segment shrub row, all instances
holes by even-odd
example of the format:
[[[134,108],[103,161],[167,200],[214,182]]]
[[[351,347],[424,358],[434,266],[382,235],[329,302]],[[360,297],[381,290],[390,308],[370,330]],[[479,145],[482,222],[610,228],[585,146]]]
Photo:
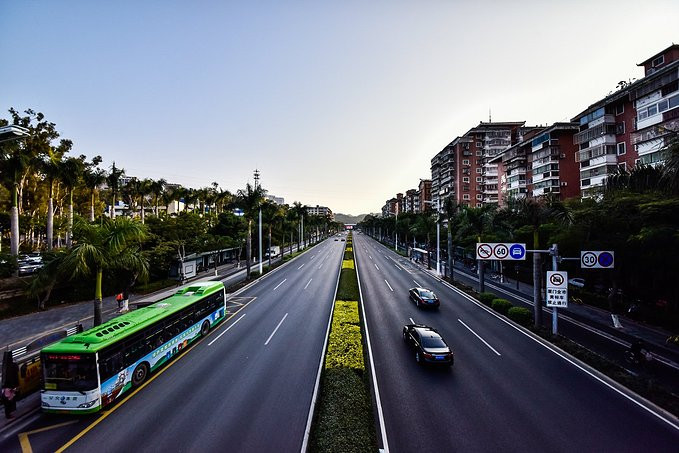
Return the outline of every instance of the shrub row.
[[[528,327],[532,325],[533,319],[533,314],[530,309],[523,307],[514,307],[511,302],[503,298],[499,298],[494,294],[489,292],[485,292],[478,294],[478,298],[481,303],[490,307],[494,310],[508,317],[519,324]]]
[[[312,430],[309,452],[336,452],[340,451],[363,452],[373,452],[377,450],[374,426],[373,414],[367,376],[364,372],[365,363],[358,303],[359,297],[358,283],[354,266],[353,253],[349,250],[350,258],[343,261],[332,320],[321,383],[321,389]],[[350,246],[351,232],[346,244]]]
[[[353,252],[349,251],[345,251],[344,254],[344,260],[352,260],[353,262]]]

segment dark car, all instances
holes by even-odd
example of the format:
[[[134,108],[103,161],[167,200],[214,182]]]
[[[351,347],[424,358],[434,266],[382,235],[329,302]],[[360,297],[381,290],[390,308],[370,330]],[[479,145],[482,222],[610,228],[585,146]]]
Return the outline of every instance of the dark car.
[[[439,308],[440,302],[438,298],[434,292],[428,289],[422,288],[410,288],[409,291],[409,296],[411,300],[413,300],[418,308],[423,307],[428,307]]]
[[[452,350],[438,332],[433,328],[424,325],[414,324],[406,324],[403,329],[403,339],[415,352],[415,359],[420,364],[425,363],[438,364],[452,366],[454,361],[454,355]]]

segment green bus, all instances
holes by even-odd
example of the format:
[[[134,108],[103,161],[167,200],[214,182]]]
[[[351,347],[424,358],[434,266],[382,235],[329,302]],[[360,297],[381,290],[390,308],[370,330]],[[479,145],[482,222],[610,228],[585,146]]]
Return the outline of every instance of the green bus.
[[[223,282],[194,282],[180,289],[173,295],[147,306],[117,317],[105,323],[78,334],[67,337],[41,350],[42,376],[41,402],[43,411],[55,413],[89,413],[97,411],[113,402],[126,392],[141,385],[150,374],[167,362],[198,338],[207,334],[211,328],[226,317],[226,293]]]

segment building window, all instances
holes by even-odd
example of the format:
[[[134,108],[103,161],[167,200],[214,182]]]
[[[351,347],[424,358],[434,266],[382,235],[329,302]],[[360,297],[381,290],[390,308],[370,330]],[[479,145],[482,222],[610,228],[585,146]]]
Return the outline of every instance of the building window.
[[[620,172],[626,172],[627,170],[627,166],[626,162],[621,162],[623,163],[618,164],[618,168]]]
[[[476,177],[476,182],[478,183],[482,182],[482,177]]]
[[[477,140],[476,145],[476,147],[481,148],[483,146],[482,143],[483,142],[478,142]]]
[[[477,194],[476,197],[476,199],[481,200],[482,200],[482,194]]]
[[[476,173],[477,173],[481,174],[482,172],[482,168],[476,168]]]
[[[626,143],[624,142],[620,142],[622,143],[617,143],[617,153],[618,155],[622,155],[626,153]]]
[[[470,165],[470,163],[469,159],[464,159],[463,161],[463,165]]]
[[[615,107],[615,115],[619,115],[623,113],[624,113],[624,104],[620,104]]]
[[[470,200],[470,195],[468,194],[463,194],[463,200]]]
[[[481,150],[477,150],[476,152],[476,156],[482,156],[482,152]]]
[[[470,178],[468,177],[463,177],[463,181],[464,183],[468,183],[470,182]]]
[[[661,55],[653,60],[652,63],[652,67],[656,67],[663,64],[664,62],[664,55]]]
[[[616,123],[616,133],[617,135],[621,135],[625,133],[625,123],[623,122],[619,123]]]
[[[483,207],[482,206],[482,203],[476,203],[476,207],[479,208]]]

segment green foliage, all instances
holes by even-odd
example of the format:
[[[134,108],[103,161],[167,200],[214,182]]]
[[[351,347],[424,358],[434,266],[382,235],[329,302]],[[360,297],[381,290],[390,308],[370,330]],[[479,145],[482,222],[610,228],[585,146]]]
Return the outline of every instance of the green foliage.
[[[377,452],[370,396],[364,380],[353,370],[348,368],[331,368],[324,370],[321,382],[321,390],[315,422],[312,431],[309,452]]]
[[[338,285],[337,298],[339,300],[359,300],[359,294],[357,277],[354,269],[345,268],[341,270],[339,286]]]
[[[533,323],[533,315],[531,310],[527,308],[523,307],[510,307],[507,313],[507,316],[514,321],[526,327],[530,327]]]
[[[506,315],[509,309],[513,306],[510,301],[500,298],[495,298],[491,303],[491,307],[496,311],[504,315]]]
[[[325,368],[339,368],[344,367],[352,369],[362,373],[364,369],[362,345],[362,340],[358,307],[358,302],[354,301],[350,301],[336,300],[334,309],[331,329],[328,344],[328,350],[326,355]]]
[[[484,305],[491,306],[492,302],[498,297],[493,293],[485,292],[484,293],[480,293],[478,296],[479,301],[483,303]]]
[[[9,277],[18,269],[18,265],[17,258],[6,253],[2,253],[0,256],[0,278],[5,278]]]
[[[345,251],[344,254],[344,260],[353,260],[353,252],[351,251]]]

